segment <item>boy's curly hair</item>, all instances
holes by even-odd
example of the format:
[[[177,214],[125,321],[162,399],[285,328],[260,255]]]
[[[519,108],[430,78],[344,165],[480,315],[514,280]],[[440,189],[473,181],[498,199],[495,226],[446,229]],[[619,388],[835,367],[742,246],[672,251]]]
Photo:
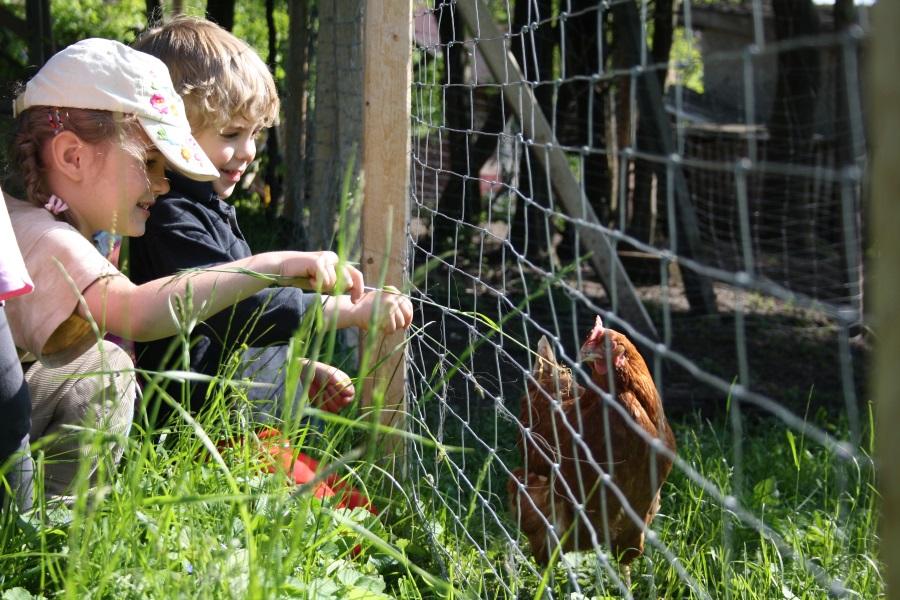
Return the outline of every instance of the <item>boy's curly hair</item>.
[[[132,46],[136,49],[154,55],[165,63],[169,70],[176,90],[183,98],[189,121],[194,132],[210,128],[220,129],[237,118],[268,127],[276,122],[279,109],[279,100],[274,80],[265,63],[250,46],[216,24],[204,19],[187,16],[178,16],[158,26],[151,28],[139,37]]]

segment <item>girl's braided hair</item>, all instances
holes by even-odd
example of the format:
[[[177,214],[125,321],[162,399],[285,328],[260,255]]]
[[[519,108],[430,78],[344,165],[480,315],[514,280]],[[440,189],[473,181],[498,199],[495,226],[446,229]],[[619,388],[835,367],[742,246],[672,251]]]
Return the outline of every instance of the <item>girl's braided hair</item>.
[[[46,143],[61,130],[71,131],[88,145],[103,145],[115,143],[141,160],[144,160],[144,146],[138,142],[141,129],[136,117],[102,110],[33,106],[18,115],[9,153],[12,169],[18,173],[28,202],[41,206],[46,203],[50,195],[46,182],[47,167],[44,163],[42,151]]]

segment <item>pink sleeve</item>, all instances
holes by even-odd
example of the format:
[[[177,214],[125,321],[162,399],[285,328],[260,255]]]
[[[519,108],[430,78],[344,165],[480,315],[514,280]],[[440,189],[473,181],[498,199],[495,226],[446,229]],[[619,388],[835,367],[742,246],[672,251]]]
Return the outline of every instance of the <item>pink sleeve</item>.
[[[0,202],[0,302],[13,297],[28,293],[33,290],[33,284],[26,269],[10,220],[6,206],[4,202]]]

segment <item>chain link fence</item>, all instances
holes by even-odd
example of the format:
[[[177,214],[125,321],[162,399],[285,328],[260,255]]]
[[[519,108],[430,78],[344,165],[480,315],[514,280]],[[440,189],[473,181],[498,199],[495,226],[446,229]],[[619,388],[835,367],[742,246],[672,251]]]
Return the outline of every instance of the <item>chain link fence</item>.
[[[873,597],[884,592],[875,557],[871,414],[863,384],[870,350],[863,299],[867,153],[861,63],[867,47],[868,11],[846,2],[824,7],[797,0],[720,1],[612,0],[607,2],[528,0],[457,0],[414,5],[409,275],[418,312],[409,348],[407,398],[411,433],[405,475],[413,502],[414,543],[423,559],[452,583],[481,597],[651,597],[730,598]],[[632,340],[645,360],[678,444],[673,457],[657,429],[635,420],[625,404],[628,382],[603,386],[578,354],[597,317]],[[543,335],[574,386],[540,382],[538,344]],[[526,455],[539,447],[546,465],[544,509],[528,486],[539,467]],[[624,526],[644,532],[641,557],[615,542]],[[661,484],[659,513],[650,521],[645,500]],[[541,542],[553,555],[547,566],[534,558]],[[553,437],[535,440],[540,423],[553,423]],[[620,429],[637,447],[612,447]],[[604,518],[589,506],[603,497]],[[662,465],[675,460],[667,480]]]

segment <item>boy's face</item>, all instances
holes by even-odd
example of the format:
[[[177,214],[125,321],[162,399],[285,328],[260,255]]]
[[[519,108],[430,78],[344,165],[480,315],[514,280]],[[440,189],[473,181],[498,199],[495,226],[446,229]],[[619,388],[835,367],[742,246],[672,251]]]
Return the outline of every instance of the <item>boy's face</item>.
[[[215,167],[220,171],[220,177],[213,181],[213,188],[217,195],[224,200],[230,197],[244,173],[256,155],[256,138],[262,127],[255,123],[250,123],[241,118],[236,118],[220,129],[214,127],[210,127],[194,132],[194,136]]]

